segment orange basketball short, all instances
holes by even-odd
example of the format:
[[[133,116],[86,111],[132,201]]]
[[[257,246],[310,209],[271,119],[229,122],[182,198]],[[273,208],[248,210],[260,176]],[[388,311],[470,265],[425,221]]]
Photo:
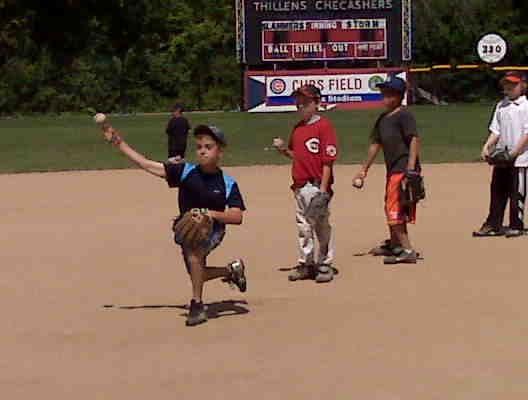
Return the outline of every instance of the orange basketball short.
[[[402,194],[401,187],[405,175],[403,172],[390,175],[387,179],[385,205],[385,209],[388,225],[398,225],[408,223],[414,224],[416,220],[416,204],[410,207],[406,207],[402,206],[401,198]]]

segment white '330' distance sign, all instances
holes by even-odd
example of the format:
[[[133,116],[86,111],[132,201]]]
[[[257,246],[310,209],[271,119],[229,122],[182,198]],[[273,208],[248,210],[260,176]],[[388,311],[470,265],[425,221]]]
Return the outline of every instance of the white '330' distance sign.
[[[508,50],[508,46],[504,38],[498,34],[494,33],[488,33],[480,38],[477,45],[477,51],[479,56],[482,61],[486,63],[493,64],[497,63],[503,60],[506,55]]]

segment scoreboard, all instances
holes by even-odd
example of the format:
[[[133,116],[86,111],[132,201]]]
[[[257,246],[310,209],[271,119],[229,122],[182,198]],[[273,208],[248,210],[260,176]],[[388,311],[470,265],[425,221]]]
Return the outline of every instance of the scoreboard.
[[[262,60],[271,62],[309,60],[348,60],[352,59],[371,60],[387,60],[387,26],[386,19],[342,19],[338,20],[308,20],[286,21],[265,21],[261,22]]]
[[[395,64],[411,60],[412,37],[411,20],[411,0],[237,0],[237,53],[241,64],[254,65],[282,62],[349,60],[370,60],[391,62]]]

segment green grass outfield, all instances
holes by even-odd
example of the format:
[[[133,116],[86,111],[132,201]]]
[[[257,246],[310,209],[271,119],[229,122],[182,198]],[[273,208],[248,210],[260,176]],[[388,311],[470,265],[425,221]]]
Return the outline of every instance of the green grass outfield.
[[[1,152],[0,173],[44,171],[105,169],[130,167],[130,163],[109,146],[104,143],[90,116],[75,115],[58,117],[47,116],[0,120],[0,146]],[[410,108],[416,114],[423,143],[422,160],[427,163],[454,162],[470,162],[478,159],[481,145],[487,134],[487,126],[492,105],[463,105],[437,106],[417,106]],[[193,125],[208,123],[217,125],[227,132],[229,147],[224,160],[224,165],[280,164],[288,161],[272,151],[263,151],[275,136],[287,137],[296,119],[295,114],[199,113],[188,113],[188,117]],[[338,132],[341,152],[340,163],[357,163],[365,157],[369,132],[380,110],[336,111],[325,114],[334,122]],[[112,116],[113,125],[125,133],[127,141],[138,150],[153,159],[166,159],[166,136],[164,131],[168,116],[163,115]]]

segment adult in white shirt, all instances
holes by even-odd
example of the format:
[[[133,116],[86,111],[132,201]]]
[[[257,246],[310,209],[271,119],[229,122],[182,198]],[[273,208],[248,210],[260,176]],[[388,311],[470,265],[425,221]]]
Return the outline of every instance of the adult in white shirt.
[[[527,191],[528,145],[528,100],[525,95],[527,86],[526,77],[521,72],[513,71],[508,73],[502,78],[501,83],[505,96],[496,106],[489,128],[490,134],[482,150],[482,158],[486,159],[494,148],[507,149],[514,160],[510,166],[494,166],[490,191],[491,196],[489,214],[485,222],[479,230],[472,234],[477,237],[488,236],[500,236],[515,237],[524,234],[524,210]],[[510,214],[508,227],[503,230],[503,222],[506,206],[510,201]]]

